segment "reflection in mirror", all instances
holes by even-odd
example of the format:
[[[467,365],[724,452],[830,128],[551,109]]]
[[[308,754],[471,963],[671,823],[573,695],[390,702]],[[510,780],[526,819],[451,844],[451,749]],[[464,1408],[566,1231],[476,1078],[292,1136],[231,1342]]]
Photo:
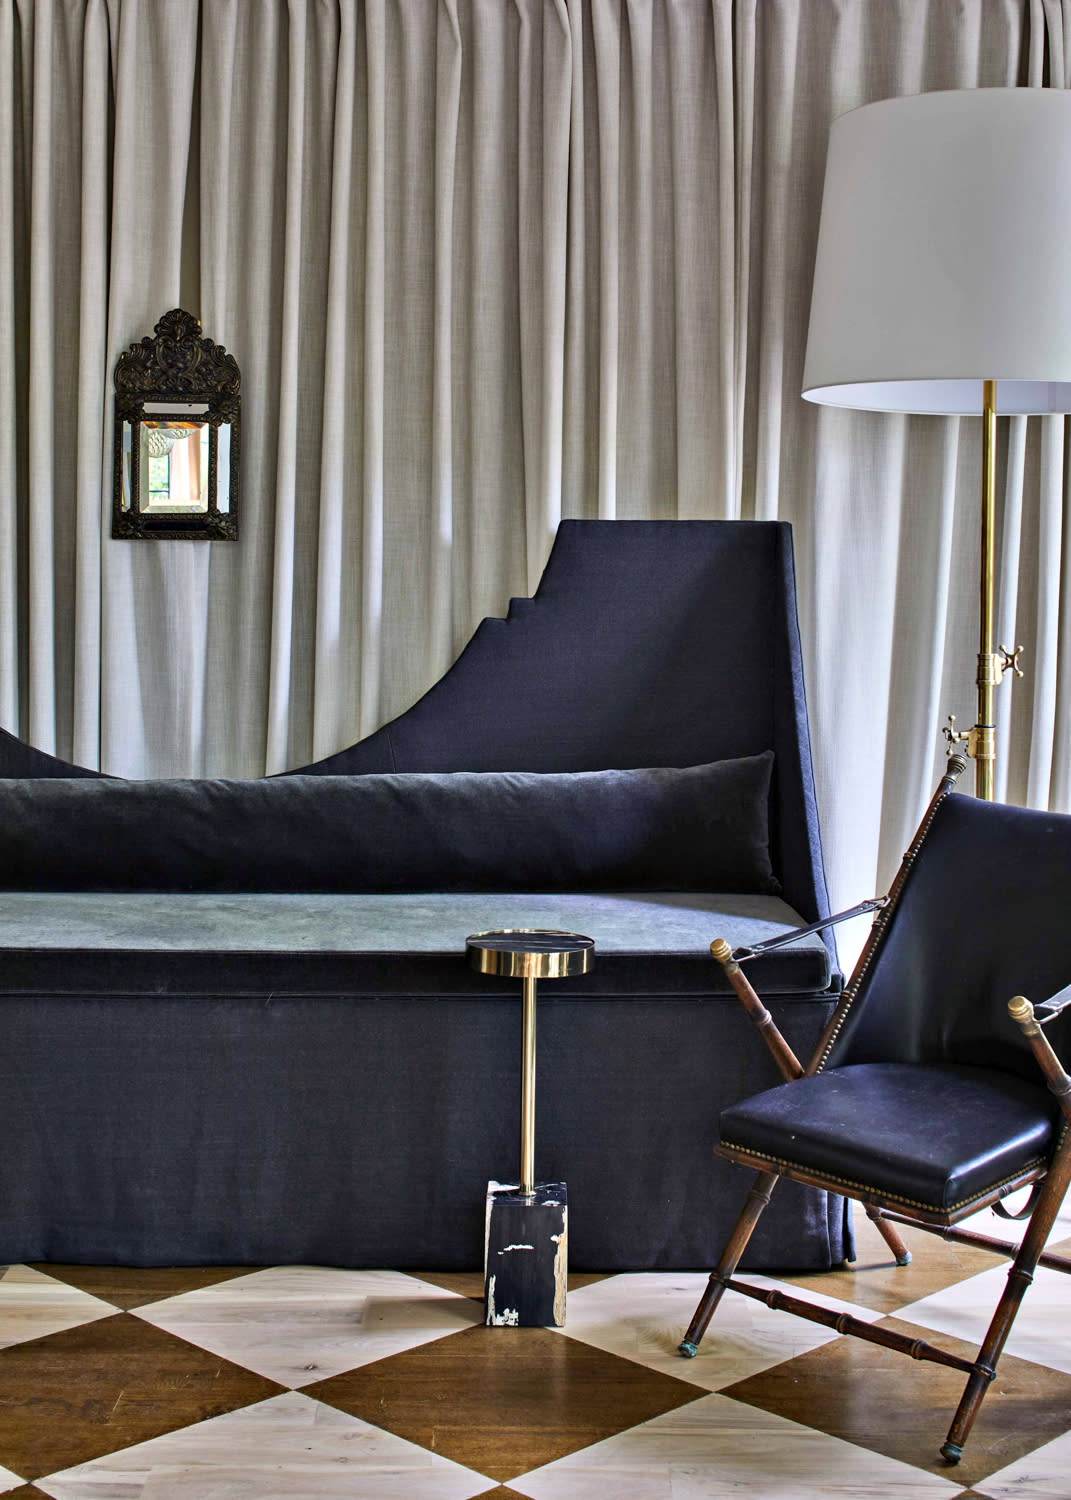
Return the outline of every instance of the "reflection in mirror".
[[[237,536],[239,409],[239,374],[236,362],[223,348],[200,336],[200,323],[182,310],[174,310],[158,322],[153,339],[145,338],[122,354],[115,371],[116,413],[113,537],[230,539]]]
[[[209,445],[210,430],[206,422],[146,419],[141,422],[141,467],[140,486],[143,509],[150,512],[206,513],[208,504]]]

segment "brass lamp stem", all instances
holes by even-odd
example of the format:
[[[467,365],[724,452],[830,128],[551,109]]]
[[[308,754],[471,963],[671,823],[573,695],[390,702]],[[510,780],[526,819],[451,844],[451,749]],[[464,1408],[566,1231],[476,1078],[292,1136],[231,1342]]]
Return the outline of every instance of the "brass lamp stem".
[[[521,1189],[527,1195],[534,1191],[535,1172],[534,1167],[536,1056],[536,1001],[537,981],[535,977],[523,977],[522,982],[522,1089],[521,1112]]]
[[[969,732],[956,732],[954,715],[943,732],[951,749],[955,744],[966,741],[967,754],[976,761],[975,792],[980,799],[993,801],[995,758],[994,691],[1008,671],[1021,678],[1023,674],[1019,661],[1023,647],[993,649],[995,518],[996,380],[984,380],[983,385],[983,411],[982,490],[979,643],[976,678],[977,694],[977,721]]]
[[[993,653],[996,409],[996,380],[984,380],[983,385],[982,510],[981,525],[980,618],[977,681],[977,720],[970,750],[976,762],[975,785],[976,795],[983,800],[994,800],[995,733],[993,703],[994,688],[998,680]]]

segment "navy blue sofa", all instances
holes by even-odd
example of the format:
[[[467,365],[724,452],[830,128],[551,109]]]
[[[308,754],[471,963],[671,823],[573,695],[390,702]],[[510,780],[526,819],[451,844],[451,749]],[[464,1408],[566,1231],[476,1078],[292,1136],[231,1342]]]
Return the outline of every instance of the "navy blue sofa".
[[[570,1184],[570,1262],[575,1269],[705,1268],[738,1213],[741,1186],[714,1153],[718,1112],[777,1079],[706,947],[715,935],[744,944],[827,913],[797,627],[790,527],[781,523],[695,522],[563,522],[537,594],[482,625],[450,671],[406,713],[353,747],[284,777],[249,783],[123,783],[66,765],[4,734],[0,747],[0,1204],[0,1259],[125,1264],[302,1263],[451,1269],[480,1265],[485,1182],[516,1171],[520,1010],[517,984],[473,974],[463,956],[467,933],[499,925],[568,927],[596,938],[594,971],[540,989],[537,1172]],[[821,1192],[786,1184],[748,1249],[752,1268],[825,1268],[851,1250],[844,1203]],[[756,960],[754,979],[797,1052],[809,1053],[841,988],[834,950],[818,938]],[[721,823],[682,813],[649,862],[633,841],[666,790],[705,794],[707,772],[668,772],[728,761],[750,790],[722,795]],[[525,802],[561,787],[591,818],[568,849],[571,809],[551,856],[538,846],[543,813]],[[704,890],[704,849],[722,853],[737,837],[759,843],[769,865],[738,891],[719,867]],[[455,858],[460,823],[443,822],[444,799],[460,798],[448,816],[475,817],[480,837]],[[366,837],[362,856],[329,836]],[[430,836],[409,826],[432,805]],[[145,839],[146,807],[160,832]]]

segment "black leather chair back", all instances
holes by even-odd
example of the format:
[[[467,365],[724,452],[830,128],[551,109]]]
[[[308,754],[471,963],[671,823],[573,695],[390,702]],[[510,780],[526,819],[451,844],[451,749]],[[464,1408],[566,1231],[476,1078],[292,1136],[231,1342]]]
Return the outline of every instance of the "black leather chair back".
[[[1037,1066],[1006,1009],[1009,998],[1021,993],[1037,1004],[1071,983],[1071,816],[1021,809],[953,793],[941,802],[877,953],[825,1062],[825,1069],[862,1062],[950,1062],[995,1068],[1037,1082]],[[1065,1064],[1071,1057],[1071,1011],[1045,1029]]]

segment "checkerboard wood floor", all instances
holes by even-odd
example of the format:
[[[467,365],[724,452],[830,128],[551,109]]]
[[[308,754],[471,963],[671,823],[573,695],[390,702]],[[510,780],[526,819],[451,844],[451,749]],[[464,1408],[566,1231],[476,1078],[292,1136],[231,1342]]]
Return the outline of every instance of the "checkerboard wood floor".
[[[683,1361],[674,1352],[705,1279],[700,1272],[573,1277],[566,1330],[482,1328],[479,1276],[364,1272],[297,1267],[137,1270],[41,1265],[10,1267],[0,1279],[0,1488],[7,1500],[46,1495],[59,1500],[314,1500],[337,1496],[408,1500],[696,1500],[968,1497],[1027,1500],[1071,1496],[1071,1277],[1040,1271],[960,1467],[948,1470],[937,1455],[962,1378],[843,1337],[736,1296],[727,1297],[696,1360]],[[920,1233],[910,1236],[916,1262],[900,1270],[864,1221],[856,1268],[818,1276],[781,1278],[870,1320],[913,1328],[950,1349],[978,1336],[996,1299],[1005,1264],[989,1253],[959,1250]],[[1064,1218],[1052,1238],[1071,1251],[1071,1218]]]

